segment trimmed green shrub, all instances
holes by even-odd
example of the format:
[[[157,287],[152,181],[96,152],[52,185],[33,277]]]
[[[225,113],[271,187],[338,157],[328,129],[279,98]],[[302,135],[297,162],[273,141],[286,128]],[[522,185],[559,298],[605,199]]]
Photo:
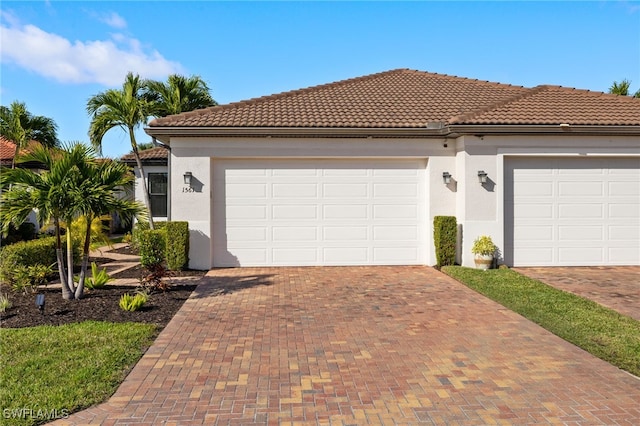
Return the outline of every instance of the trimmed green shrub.
[[[164,263],[165,259],[166,237],[166,232],[163,230],[141,230],[137,232],[138,247],[140,256],[141,265],[146,268],[152,268]]]
[[[137,222],[133,228],[131,234],[131,246],[135,249],[139,249],[139,235],[141,231],[149,230],[149,222]],[[154,223],[155,230],[164,230],[166,226],[167,221],[159,221]]]
[[[57,262],[56,251],[56,241],[55,237],[46,237],[41,239],[19,242],[2,248],[0,252],[0,279],[11,283],[15,282],[15,274],[21,267],[40,266],[49,267]],[[74,246],[74,259],[78,260],[81,256],[79,246]],[[66,244],[63,240],[63,248],[66,254]]]
[[[181,270],[188,266],[189,257],[188,259],[189,249],[189,231],[188,222],[184,221],[172,221],[170,222],[166,222],[165,231],[166,229],[166,254],[167,268],[170,270]]]
[[[457,230],[457,222],[455,216],[434,216],[434,242],[438,267],[455,264],[456,254]]]

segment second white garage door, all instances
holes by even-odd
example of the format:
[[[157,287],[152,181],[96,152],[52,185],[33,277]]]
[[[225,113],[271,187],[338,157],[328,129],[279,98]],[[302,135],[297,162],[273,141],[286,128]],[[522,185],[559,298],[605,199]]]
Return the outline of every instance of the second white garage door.
[[[428,257],[426,240],[428,231],[426,221],[428,216],[425,177],[426,160],[213,160],[213,266],[387,265],[398,264],[426,264]]]
[[[505,165],[505,260],[507,264],[518,266],[582,266],[605,265],[640,265],[640,158],[546,158],[508,158]]]

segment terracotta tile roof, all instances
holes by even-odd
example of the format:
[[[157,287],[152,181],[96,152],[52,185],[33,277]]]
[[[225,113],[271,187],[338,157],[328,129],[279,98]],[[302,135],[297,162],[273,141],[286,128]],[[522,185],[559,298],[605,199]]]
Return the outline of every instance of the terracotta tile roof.
[[[237,127],[340,128],[425,128],[429,122],[440,122],[446,124],[553,124],[568,123],[574,125],[640,125],[640,99],[554,86],[522,87],[433,73],[404,69],[398,69],[380,73],[204,109],[153,120],[148,127]]]
[[[10,165],[15,154],[16,145],[11,141],[1,136],[0,137],[0,160],[4,165],[7,160]]]
[[[522,87],[404,69],[399,69],[309,88],[209,108],[153,120],[148,126],[278,127],[370,128],[424,128],[428,122],[446,122],[452,117],[503,101],[528,90]]]
[[[451,123],[462,124],[512,124],[553,125],[563,123],[574,125],[606,125],[610,126],[621,125],[635,126],[640,125],[640,99],[627,96],[621,96],[557,86],[542,85],[529,90],[525,93],[512,99],[488,107],[480,110],[452,118]]]
[[[168,150],[163,147],[155,147],[150,149],[139,151],[139,153],[142,162],[162,162],[166,163],[168,156]],[[121,161],[128,163],[135,163],[135,158],[132,152],[121,157]]]

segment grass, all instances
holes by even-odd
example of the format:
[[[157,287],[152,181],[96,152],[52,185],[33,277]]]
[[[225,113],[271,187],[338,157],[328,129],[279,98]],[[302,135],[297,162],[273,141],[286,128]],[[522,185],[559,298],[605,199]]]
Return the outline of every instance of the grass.
[[[152,341],[156,331],[154,325],[131,323],[88,322],[58,326],[45,326],[15,329],[0,329],[0,407],[3,411],[0,417],[0,424],[13,425],[27,425],[43,423],[104,401],[112,394]]]
[[[509,269],[500,269],[485,271],[456,266],[444,266],[442,271],[485,296],[520,314],[551,332],[596,356],[618,367],[640,377],[640,322],[584,298],[552,287],[539,281],[527,277]]]

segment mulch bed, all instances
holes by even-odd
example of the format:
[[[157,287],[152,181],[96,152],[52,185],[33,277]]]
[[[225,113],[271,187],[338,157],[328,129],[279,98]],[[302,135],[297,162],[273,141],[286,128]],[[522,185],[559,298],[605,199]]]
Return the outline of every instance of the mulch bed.
[[[26,294],[13,292],[10,288],[0,286],[0,294],[7,295],[13,305],[4,313],[0,313],[0,327],[18,328],[42,325],[59,325],[90,320],[117,322],[136,322],[156,324],[159,330],[164,328],[197,286],[192,280],[185,284],[179,284],[179,277],[203,277],[206,271],[187,270],[174,273],[170,280],[172,284],[166,291],[154,291],[145,306],[140,311],[128,312],[118,307],[121,296],[126,293],[134,293],[137,289],[133,286],[120,286],[109,283],[103,288],[95,290],[85,289],[84,297],[80,300],[63,300],[61,288],[42,288],[38,291],[45,294],[45,308],[42,314],[35,305],[35,293]],[[139,265],[131,269],[111,276],[115,278],[139,278],[147,274],[146,270]],[[104,258],[89,258],[100,265],[114,260]]]

